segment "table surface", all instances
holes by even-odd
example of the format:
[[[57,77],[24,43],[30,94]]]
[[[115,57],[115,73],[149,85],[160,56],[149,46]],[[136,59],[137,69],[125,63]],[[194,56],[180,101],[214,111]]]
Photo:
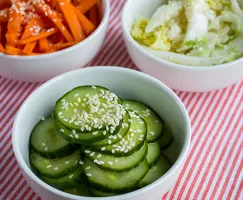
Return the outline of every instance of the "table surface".
[[[176,184],[162,199],[196,199],[213,199],[217,200],[224,199],[243,199],[243,81],[230,87],[217,91],[206,93],[191,93],[175,91],[186,107],[189,113],[192,125],[192,140],[190,149],[190,153],[180,176]],[[11,135],[14,118],[17,111],[23,102],[41,83],[25,83],[9,80],[0,76],[0,199],[5,200],[40,199],[34,192],[24,179],[21,173],[14,155],[11,143]],[[90,66],[104,65],[105,66],[120,66],[128,68],[137,69],[130,59],[125,47],[121,34],[120,13],[125,0],[111,0],[111,15],[109,25],[109,29],[103,49],[90,64]]]

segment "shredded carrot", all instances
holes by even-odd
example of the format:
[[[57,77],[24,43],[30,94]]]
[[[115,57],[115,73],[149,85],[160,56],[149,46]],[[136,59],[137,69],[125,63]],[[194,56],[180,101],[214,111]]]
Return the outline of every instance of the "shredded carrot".
[[[73,9],[72,4],[70,3],[66,0],[57,0],[62,11],[66,19],[70,29],[76,42],[78,42],[82,41],[85,37],[85,35],[79,22],[74,10]]]
[[[33,52],[34,49],[37,43],[37,41],[32,41],[34,42],[27,43],[24,48],[23,51],[23,52],[28,54]]]
[[[4,53],[5,51],[5,50],[2,44],[0,42],[0,52]]]
[[[51,53],[70,47],[85,39],[94,32],[99,23],[99,17],[98,8],[100,0],[4,0],[0,0],[0,52],[12,55],[16,55],[27,56]]]
[[[98,26],[99,18],[97,10],[97,5],[94,5],[89,11],[90,20],[94,25],[96,28]]]
[[[73,5],[74,9],[74,10],[78,18],[78,19],[86,34],[86,35],[90,35],[95,29],[95,27],[93,23],[84,15],[76,8]]]
[[[44,39],[40,39],[39,42],[39,48],[41,52],[47,52],[49,49],[49,44],[47,38],[42,38]]]
[[[58,51],[56,50],[60,50],[74,45],[78,43],[76,42],[66,42],[68,43],[58,44],[53,45],[52,44],[51,49]]]
[[[20,49],[10,46],[7,45],[5,51],[5,53],[12,55],[22,55],[23,53],[24,52]]]
[[[20,11],[21,8],[20,7],[19,3],[21,2],[20,0],[16,0],[15,2],[10,9],[9,19],[8,22],[8,26],[7,28],[8,30],[6,34],[7,44],[14,47],[15,46],[18,39],[20,35],[22,20],[23,22],[23,15]]]
[[[44,15],[49,17],[57,27],[67,40],[67,41],[72,42],[73,40],[72,36],[71,35],[64,25],[63,24],[59,18],[56,12],[53,10],[46,4],[38,3],[37,0],[35,4],[34,4]]]
[[[89,10],[95,5],[96,5],[97,1],[98,0],[82,0],[79,6],[79,9],[81,13],[85,13]]]
[[[38,34],[25,39],[22,39],[17,42],[20,44],[26,44],[40,39],[45,38],[51,35],[52,35],[58,31],[55,29],[45,32],[43,32]]]

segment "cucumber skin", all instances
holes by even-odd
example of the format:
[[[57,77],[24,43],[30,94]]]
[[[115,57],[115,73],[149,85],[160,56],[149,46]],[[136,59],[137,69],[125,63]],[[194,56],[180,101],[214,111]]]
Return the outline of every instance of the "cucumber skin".
[[[160,147],[162,150],[166,149],[170,146],[173,141],[174,140],[173,135],[171,128],[169,124],[164,122],[164,126],[163,133],[159,138],[158,140]],[[167,140],[168,137],[170,137],[168,141],[165,144],[164,140],[165,136]],[[167,135],[170,134],[169,136]]]
[[[149,145],[156,145],[157,146],[158,154],[155,160],[154,161],[149,163],[150,162],[148,162],[149,168],[152,168],[155,164],[156,166],[156,162],[157,163],[159,159],[161,154],[160,149],[160,147],[158,143],[156,142],[154,143],[148,143],[148,153],[149,151]],[[148,161],[148,159],[146,160]]]
[[[90,194],[91,192],[92,196],[97,197],[107,197],[119,195],[119,194],[104,192],[91,187],[90,190]]]

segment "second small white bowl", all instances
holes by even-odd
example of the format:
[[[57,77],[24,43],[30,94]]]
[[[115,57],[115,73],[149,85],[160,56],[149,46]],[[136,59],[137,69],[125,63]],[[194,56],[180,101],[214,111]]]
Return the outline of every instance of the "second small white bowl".
[[[122,19],[122,28],[124,40],[126,44],[127,49],[131,58],[138,68],[142,71],[160,80],[170,87],[174,89],[183,91],[200,92],[210,91],[220,89],[226,87],[235,83],[243,78],[243,57],[237,60],[229,63],[215,66],[204,66],[200,67],[196,66],[188,66],[172,63],[159,58],[151,54],[146,51],[131,37],[130,33],[132,26],[134,22],[137,17],[151,17],[158,7],[167,2],[166,0],[128,0],[125,5],[123,10]]]

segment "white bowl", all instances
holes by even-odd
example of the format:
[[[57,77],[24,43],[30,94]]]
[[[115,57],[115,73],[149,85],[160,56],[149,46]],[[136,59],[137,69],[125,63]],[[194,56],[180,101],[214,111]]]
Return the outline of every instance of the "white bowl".
[[[15,119],[12,136],[12,142],[15,155],[22,172],[25,178],[29,184],[39,196],[49,200],[59,199],[92,200],[104,199],[102,200],[159,200],[175,183],[181,171],[189,149],[190,139],[191,135],[190,120],[186,110],[179,98],[169,88],[159,81],[154,78],[143,73],[128,69],[115,67],[96,67],[77,70],[61,75],[47,82],[41,86],[33,93],[29,97],[22,105]],[[100,85],[108,88],[123,98],[129,98],[141,101],[149,105],[166,121],[171,123],[174,133],[174,141],[170,147],[165,153],[173,164],[170,170],[158,180],[148,186],[136,191],[126,194],[114,197],[100,198],[80,197],[65,193],[50,186],[41,180],[31,171],[29,163],[29,153],[28,149],[29,139],[31,132],[34,127],[43,116],[47,116],[53,111],[56,100],[71,89],[81,85]]]
[[[64,50],[49,54],[34,56],[13,56],[0,53],[0,75],[8,78],[17,80],[21,81],[34,82],[41,82],[46,81],[54,77],[63,73],[83,67],[91,61],[96,55],[101,48],[104,41],[108,26],[109,16],[110,9],[109,0],[102,0],[99,9],[101,14],[102,20],[98,28],[87,38],[83,41],[75,45]]]
[[[128,51],[131,58],[138,68],[142,71],[160,80],[170,87],[174,89],[183,91],[200,92],[210,91],[223,88],[227,86],[231,85],[242,79],[243,79],[243,58],[237,60],[229,63],[215,66],[189,66],[181,65],[169,62],[156,57],[146,51],[131,37],[130,32],[135,19],[138,17],[151,17],[158,7],[167,2],[166,0],[128,0],[125,5],[123,9],[122,20],[122,27],[124,40]]]

